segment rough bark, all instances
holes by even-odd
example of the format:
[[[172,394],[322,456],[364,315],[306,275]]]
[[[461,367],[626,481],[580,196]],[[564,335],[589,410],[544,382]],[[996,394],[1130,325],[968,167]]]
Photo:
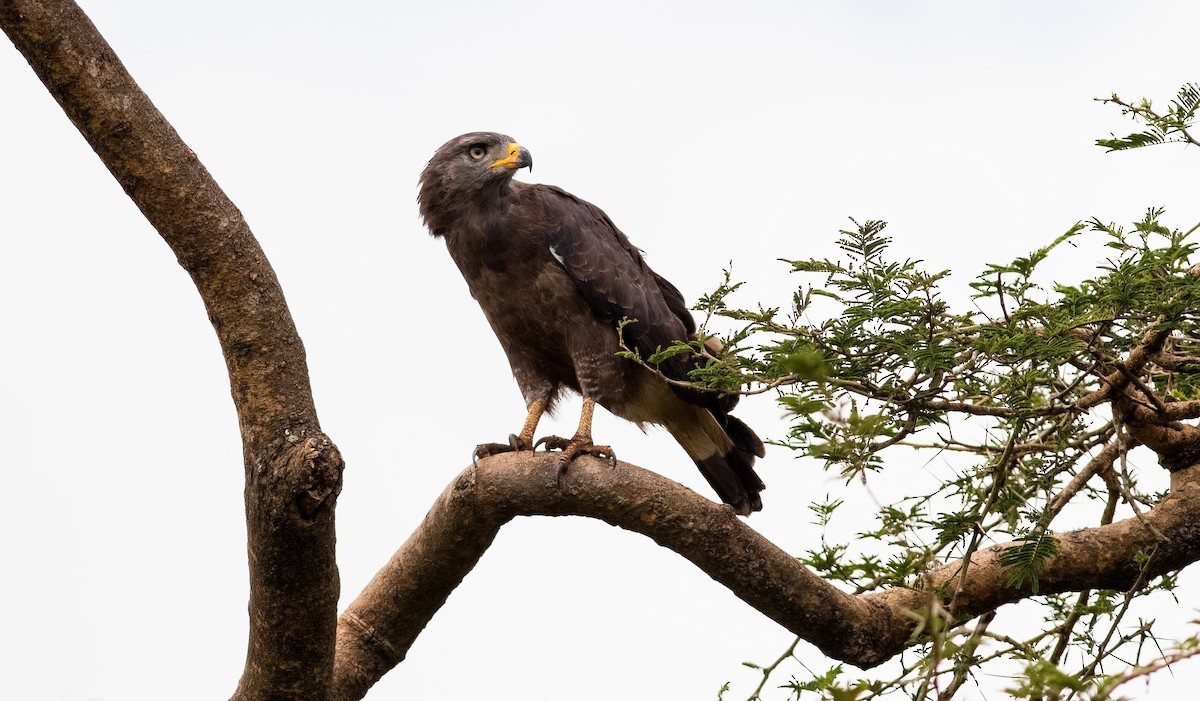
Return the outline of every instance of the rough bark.
[[[962,562],[949,563],[933,571],[913,587],[853,596],[822,580],[725,508],[660,475],[622,462],[613,470],[606,461],[579,458],[569,469],[561,487],[555,486],[557,459],[521,453],[494,456],[466,469],[442,494],[417,530],[344,612],[339,623],[333,696],[338,701],[360,699],[371,685],[400,661],[428,621],[486,550],[501,527],[517,516],[583,515],[647,536],[684,557],[746,602],[834,658],[864,668],[874,667],[901,652],[909,643],[917,621],[910,613],[928,607],[934,595],[948,602],[961,577]],[[1159,546],[1145,574],[1150,577],[1179,569],[1200,559],[1200,467],[1174,472],[1171,495],[1141,519],[1133,518],[1100,527],[1060,534],[1060,551],[1038,576],[1041,594],[1096,588],[1127,589],[1142,575],[1134,555],[1151,546]],[[1008,543],[975,552],[954,604],[960,618],[970,618],[1032,595],[1028,585],[1010,588],[998,556]],[[1160,543],[1147,521],[1168,538]]]
[[[110,47],[76,3],[60,0],[0,0],[0,25],[122,187],[172,249],[197,286],[226,359],[243,442],[251,590],[249,655],[236,698],[324,698],[331,674],[338,582],[334,553],[334,503],[341,484],[342,461],[334,445],[321,433],[311,395],[304,351],[275,274],[239,212],[193,153],[133,80]]]

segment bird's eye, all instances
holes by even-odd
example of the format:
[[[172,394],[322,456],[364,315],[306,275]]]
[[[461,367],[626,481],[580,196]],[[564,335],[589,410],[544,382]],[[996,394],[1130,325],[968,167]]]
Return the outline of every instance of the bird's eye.
[[[468,153],[471,158],[475,160],[480,160],[486,155],[487,151],[485,147],[481,145],[474,145],[469,148]]]

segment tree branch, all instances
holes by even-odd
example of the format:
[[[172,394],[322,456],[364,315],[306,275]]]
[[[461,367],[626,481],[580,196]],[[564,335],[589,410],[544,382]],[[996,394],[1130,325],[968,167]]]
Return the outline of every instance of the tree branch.
[[[560,488],[555,482],[558,460],[551,456],[511,453],[488,458],[465,470],[441,495],[422,524],[340,617],[332,699],[356,701],[386,672],[404,659],[410,645],[457,585],[475,565],[503,525],[517,516],[588,516],[643,535],[681,555],[759,611],[818,647],[825,655],[866,668],[878,665],[904,650],[920,617],[915,615],[936,593],[946,605],[964,566],[960,560],[930,571],[915,586],[853,596],[822,580],[738,518],[726,506],[715,504],[663,476],[632,465],[581,458],[570,465]],[[1137,518],[1059,535],[1059,554],[1046,563],[1038,578],[1040,594],[1099,588],[1127,589],[1143,575],[1134,555],[1158,540]],[[1200,507],[1200,468],[1173,473],[1171,496],[1144,516],[1171,540],[1161,544],[1144,575],[1150,578],[1200,560],[1200,526],[1193,517]],[[957,616],[970,618],[1033,595],[1028,584],[1009,588],[998,555],[1012,544],[998,544],[974,552],[968,574],[954,593]]]
[[[0,25],[127,194],[165,240],[194,281],[214,326],[227,364],[243,442],[251,583],[250,636],[246,667],[236,698],[324,698],[332,668],[338,580],[334,554],[333,506],[341,485],[342,460],[335,446],[321,432],[313,404],[304,351],[275,274],[240,213],[189,148],[141,90],[83,11],[68,0],[0,0]]]
[[[1200,400],[1181,400],[1177,401],[1173,401],[1165,405],[1165,410],[1161,417],[1170,421],[1179,421],[1200,418]]]

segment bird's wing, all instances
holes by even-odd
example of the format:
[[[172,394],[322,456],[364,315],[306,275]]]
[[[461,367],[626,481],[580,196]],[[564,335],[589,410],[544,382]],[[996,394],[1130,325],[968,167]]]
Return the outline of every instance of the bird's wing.
[[[575,282],[577,288],[600,319],[615,324],[625,318],[637,320],[622,330],[627,345],[638,350],[644,357],[677,341],[690,339],[696,327],[682,295],[677,288],[650,269],[641,253],[599,208],[556,187],[537,185],[531,186],[553,224],[548,241],[552,253]],[[665,361],[660,368],[669,378],[686,380],[693,363],[687,355],[678,355]]]

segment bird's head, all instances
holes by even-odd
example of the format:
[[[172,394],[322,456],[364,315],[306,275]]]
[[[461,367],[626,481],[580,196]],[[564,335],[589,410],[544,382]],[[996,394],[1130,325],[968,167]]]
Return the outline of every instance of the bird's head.
[[[501,198],[508,190],[512,178],[518,169],[526,167],[532,168],[532,158],[528,150],[516,143],[511,137],[491,132],[473,132],[456,137],[439,148],[421,174],[419,196],[421,213],[434,236],[439,234],[439,220],[451,217],[469,207],[485,207]]]

